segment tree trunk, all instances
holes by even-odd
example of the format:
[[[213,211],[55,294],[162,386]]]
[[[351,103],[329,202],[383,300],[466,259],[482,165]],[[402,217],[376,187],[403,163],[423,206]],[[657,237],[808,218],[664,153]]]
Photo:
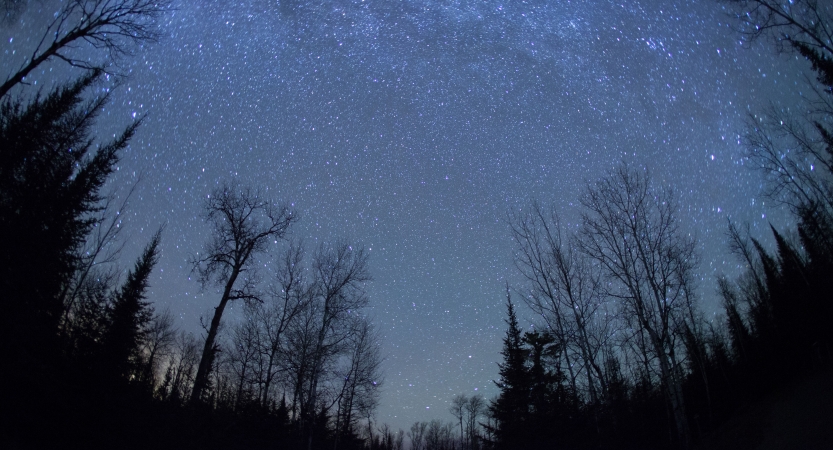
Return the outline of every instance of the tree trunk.
[[[218,331],[223,312],[231,296],[231,290],[239,273],[239,268],[234,268],[226,285],[219,305],[215,308],[215,312],[210,325],[206,339],[202,355],[195,380],[190,401],[193,404],[199,402],[206,387],[213,360],[214,344]]]

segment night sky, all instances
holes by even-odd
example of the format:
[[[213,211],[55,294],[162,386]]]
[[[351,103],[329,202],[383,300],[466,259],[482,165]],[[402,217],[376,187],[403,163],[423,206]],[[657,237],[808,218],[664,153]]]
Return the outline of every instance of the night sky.
[[[167,224],[150,295],[158,310],[170,309],[180,328],[200,334],[199,316],[209,317],[220,296],[213,290],[201,291],[187,261],[206,242],[208,230],[200,215],[204,197],[222,180],[233,178],[263,189],[268,197],[292,204],[300,217],[290,237],[305,240],[307,248],[342,238],[369,251],[373,282],[369,284],[370,314],[382,335],[385,378],[377,420],[405,430],[416,420],[451,419],[448,409],[452,396],[459,393],[494,396],[504,320],[504,283],[511,283],[519,303],[523,285],[515,268],[507,216],[528,206],[533,199],[556,208],[569,228],[577,223],[576,205],[586,182],[597,179],[622,161],[650,169],[655,181],[675,186],[681,198],[683,227],[700,241],[699,295],[704,311],[716,311],[715,276],[738,269],[725,247],[726,218],[753,224],[762,234],[772,217],[782,217],[761,194],[762,177],[745,166],[739,141],[748,112],[760,112],[773,101],[777,108],[794,107],[803,84],[803,62],[777,54],[767,42],[742,45],[720,1],[431,1],[427,0],[239,1],[178,1],[160,23],[161,38],[120,61],[118,71],[125,75],[99,122],[100,136],[109,136],[143,115],[146,120],[124,155],[110,187],[122,199],[132,183],[141,178],[124,217],[125,268],[161,224]],[[33,1],[17,22],[0,26],[3,78],[30,52],[59,1]],[[65,64],[56,61],[28,79],[40,86],[71,76]],[[535,317],[521,308],[522,324],[529,326]]]

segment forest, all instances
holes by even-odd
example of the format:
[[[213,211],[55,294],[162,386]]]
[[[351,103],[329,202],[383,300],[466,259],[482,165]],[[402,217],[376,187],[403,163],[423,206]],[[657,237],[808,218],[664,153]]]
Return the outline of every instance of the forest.
[[[516,246],[516,265],[526,284],[505,287],[505,326],[495,398],[460,394],[450,399],[450,417],[414,423],[409,430],[394,430],[375,417],[383,382],[381,336],[368,314],[369,252],[347,241],[323,242],[311,248],[288,234],[298,219],[292,205],[278,203],[267,191],[231,178],[206,193],[202,218],[211,231],[189,261],[201,286],[220,294],[199,336],[176,329],[172,315],[156,309],[147,295],[166,230],[162,223],[126,271],[119,260],[120,215],[126,206],[105,191],[125,149],[144,122],[137,120],[109,139],[95,129],[110,97],[110,67],[75,58],[73,50],[84,44],[103,55],[129,56],[131,47],[160,38],[155,24],[169,11],[169,2],[146,0],[79,0],[65,2],[30,59],[0,85],[0,264],[0,355],[4,361],[0,376],[0,447],[11,449],[35,448],[354,449],[383,450],[756,448],[755,436],[727,437],[727,428],[769,396],[810,380],[829,382],[833,373],[833,297],[833,136],[833,9],[816,0],[731,0],[739,39],[766,42],[775,51],[792,55],[811,72],[807,111],[752,115],[742,143],[748,164],[760,172],[767,196],[789,211],[795,225],[760,237],[745,223],[727,223],[727,244],[744,270],[740,277],[722,277],[716,286],[697,285],[697,242],[681,229],[685,221],[674,186],[658,184],[648,170],[625,163],[587,186],[576,202],[582,222],[567,228],[553,209],[534,202],[511,216],[506,230]],[[78,75],[46,90],[28,84],[26,78],[49,62],[70,65]],[[701,309],[697,300],[704,288],[718,291],[723,305],[715,315]],[[518,306],[530,309],[539,320],[534,331],[524,331],[518,320]],[[24,2],[3,0],[5,18],[13,17]],[[238,307],[242,321],[223,320],[232,304]]]

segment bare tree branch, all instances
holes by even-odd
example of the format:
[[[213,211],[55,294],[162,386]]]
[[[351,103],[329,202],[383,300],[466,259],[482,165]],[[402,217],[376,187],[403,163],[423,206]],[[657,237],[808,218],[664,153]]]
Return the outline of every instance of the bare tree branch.
[[[223,184],[210,194],[205,205],[206,220],[212,225],[212,235],[202,255],[194,257],[192,262],[204,287],[210,285],[222,286],[223,291],[207,332],[203,353],[194,383],[191,402],[200,401],[208,380],[216,338],[224,310],[229,301],[240,299],[252,300],[260,298],[256,291],[256,273],[253,269],[256,256],[267,251],[269,245],[283,239],[295,217],[286,206],[275,206],[262,198],[258,192],[250,188],[232,182]]]
[[[0,87],[0,99],[5,98],[13,87],[24,82],[25,77],[29,75],[33,70],[51,59],[59,59],[75,67],[86,69],[101,68],[100,64],[93,63],[70,56],[67,52],[77,49],[82,42],[96,49],[103,50],[112,61],[129,53],[131,46],[138,43],[155,41],[158,37],[155,25],[156,19],[169,9],[170,0],[68,0],[45,30],[37,46],[32,50],[31,54],[14,73],[10,74]]]
[[[623,165],[609,176],[590,186],[582,202],[585,210],[579,244],[583,252],[596,261],[611,282],[611,288],[619,291],[620,304],[624,315],[634,328],[637,347],[643,356],[646,372],[650,372],[649,358],[656,358],[663,388],[674,417],[678,436],[682,445],[687,445],[689,433],[682,393],[682,377],[677,336],[681,332],[677,328],[678,316],[685,313],[693,299],[690,294],[691,279],[695,261],[694,240],[680,231],[676,216],[678,209],[675,196],[670,190],[653,188],[647,173],[634,171]]]

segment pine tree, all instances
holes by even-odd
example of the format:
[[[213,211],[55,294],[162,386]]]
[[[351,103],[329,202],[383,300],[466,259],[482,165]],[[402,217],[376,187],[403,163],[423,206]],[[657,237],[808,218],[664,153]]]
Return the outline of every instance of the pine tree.
[[[56,334],[64,306],[63,295],[79,263],[78,250],[97,221],[101,198],[99,192],[118,161],[118,152],[126,146],[139,123],[134,123],[112,142],[101,145],[95,152],[90,130],[107,99],[107,94],[85,101],[84,96],[101,76],[101,71],[93,71],[74,82],[56,89],[44,97],[37,96],[31,103],[7,100],[0,105],[0,249],[0,303],[3,309],[0,341],[19,351],[30,353],[36,348],[49,347],[48,341]]]
[[[530,387],[528,371],[526,367],[527,352],[523,347],[523,340],[509,291],[507,286],[507,318],[506,322],[509,327],[503,340],[503,348],[501,352],[505,362],[499,364],[500,381],[495,381],[500,390],[500,395],[490,404],[490,412],[495,422],[494,434],[497,448],[509,448],[520,445],[523,441],[525,424],[528,420]]]
[[[83,311],[87,323],[73,323],[74,330],[83,330],[86,337],[82,352],[97,353],[101,329],[97,323],[109,285],[82,282],[77,276],[86,259],[82,249],[93,228],[103,220],[103,197],[100,192],[119,160],[119,152],[127,146],[140,121],[135,122],[110,141],[99,142],[94,138],[93,127],[108,98],[91,92],[104,72],[92,71],[72,82],[62,85],[43,95],[16,98],[4,97],[0,101],[0,253],[0,348],[5,366],[15,369],[0,371],[0,385],[10,387],[0,392],[0,402],[9,419],[0,424],[0,437],[35,439],[45,423],[35,419],[50,411],[55,435],[66,439],[77,419],[90,412],[94,399],[79,394],[82,381],[87,382],[81,357],[74,361],[67,356],[78,356],[78,334],[64,341],[66,320],[72,320],[66,300],[73,287],[87,291],[86,305],[76,304],[75,312]],[[67,405],[75,399],[73,420],[55,419],[60,413],[56,405]],[[38,447],[55,447],[44,443]]]
[[[551,413],[554,408],[561,406],[554,403],[561,403],[566,401],[566,395],[559,395],[558,391],[562,389],[561,382],[563,378],[562,374],[548,370],[545,364],[544,358],[556,356],[558,349],[553,334],[535,331],[524,333],[523,342],[528,345],[530,365],[528,372],[528,377],[530,396],[530,403],[532,407],[532,412],[538,421]]]
[[[142,341],[153,316],[152,306],[145,300],[150,275],[158,259],[158,247],[161,237],[161,229],[154,234],[133,268],[128,274],[126,281],[114,298],[107,311],[107,329],[103,338],[103,353],[106,369],[118,377],[126,378],[138,372],[142,361],[141,348]]]

